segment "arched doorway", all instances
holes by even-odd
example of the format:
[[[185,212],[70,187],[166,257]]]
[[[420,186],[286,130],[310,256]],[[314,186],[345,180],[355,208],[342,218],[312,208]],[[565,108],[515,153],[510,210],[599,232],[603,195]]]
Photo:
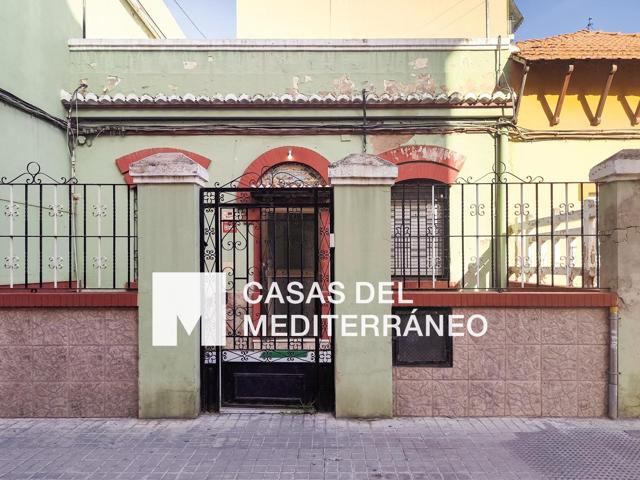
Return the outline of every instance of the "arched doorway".
[[[299,147],[281,147],[259,156],[233,185],[203,189],[202,196],[203,240],[202,271],[221,271],[227,273],[227,345],[215,351],[204,349],[203,354],[203,409],[214,410],[218,407],[259,406],[312,406],[320,410],[333,410],[333,355],[328,323],[321,317],[331,313],[331,306],[324,301],[331,277],[331,258],[330,251],[332,192],[326,185],[326,173],[317,170],[319,154]],[[309,302],[299,303],[286,298],[292,284],[305,300],[314,289],[320,293]],[[283,302],[266,294],[275,291],[283,292]],[[212,391],[212,385],[217,385],[218,391]]]

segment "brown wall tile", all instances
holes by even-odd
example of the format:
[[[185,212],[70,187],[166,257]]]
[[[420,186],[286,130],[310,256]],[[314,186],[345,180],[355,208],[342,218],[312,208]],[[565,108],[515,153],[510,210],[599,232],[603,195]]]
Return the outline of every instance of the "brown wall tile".
[[[17,308],[0,310],[0,417],[137,416],[137,309],[67,308]],[[107,336],[107,323],[111,328]]]
[[[556,381],[543,381],[541,390],[542,400],[542,416],[568,417],[576,417],[578,414],[578,382]]]
[[[469,416],[504,416],[505,412],[505,396],[506,386],[504,381],[472,381],[469,382]]]
[[[105,408],[104,413],[105,417],[136,417],[138,414],[138,398],[137,383],[127,382],[118,382],[105,384],[106,391],[105,398]]]
[[[494,326],[493,335],[484,339],[471,339],[467,335],[468,342],[454,341],[454,366],[450,368],[413,368],[395,367],[396,397],[400,396],[399,383],[407,381],[422,382],[423,386],[430,382],[432,388],[431,407],[423,403],[418,405],[415,395],[406,394],[412,387],[402,385],[403,399],[396,403],[396,414],[409,415],[440,415],[471,415],[484,416],[499,415],[524,416],[602,416],[606,414],[607,396],[606,374],[608,367],[608,322],[606,308],[528,308],[496,309],[456,308],[453,313],[467,316],[479,312],[488,318],[490,327]]]
[[[506,376],[507,380],[540,380],[541,370],[541,347],[538,345],[507,345],[507,371]]]
[[[5,346],[0,348],[0,381],[7,382],[20,382],[31,381],[33,372],[33,361],[31,347],[27,346]]]
[[[433,416],[468,416],[468,405],[469,401],[468,394],[468,381],[464,380],[433,380]]]
[[[577,314],[575,309],[548,309],[544,311],[541,322],[541,342],[544,344],[560,344],[565,345],[577,343]]]
[[[540,344],[541,340],[541,327],[542,317],[544,314],[542,309],[506,309],[505,314],[506,344]]]
[[[584,382],[580,381],[578,385],[577,395],[578,399],[578,416],[585,417],[599,417],[607,415],[608,384],[605,382]]]
[[[576,309],[577,319],[577,332],[579,344],[594,344],[607,345],[609,342],[609,326],[608,313],[606,309]]]
[[[402,416],[432,416],[432,399],[433,385],[431,380],[406,380],[398,379],[396,386],[396,408],[395,415]]]
[[[470,345],[469,350],[469,379],[474,380],[504,380],[506,376],[506,354],[504,346],[474,346]]]
[[[609,345],[578,345],[578,371],[577,376],[578,380],[601,381],[606,381],[607,377],[609,356]]]
[[[542,345],[541,350],[542,380],[577,380],[577,345]]]
[[[47,347],[33,348],[32,352],[33,358],[32,364],[33,366],[33,372],[32,377],[35,382],[64,382],[68,380],[68,347],[64,346],[45,346]]]

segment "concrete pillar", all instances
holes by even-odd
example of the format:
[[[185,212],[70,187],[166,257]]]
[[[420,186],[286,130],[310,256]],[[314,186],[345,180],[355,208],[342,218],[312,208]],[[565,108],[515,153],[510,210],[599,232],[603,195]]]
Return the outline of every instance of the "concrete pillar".
[[[391,163],[369,154],[353,154],[329,166],[329,177],[334,189],[334,227],[335,247],[334,252],[335,280],[343,282],[345,286],[346,301],[336,306],[335,313],[340,316],[358,314],[373,314],[382,320],[382,315],[391,313],[391,304],[355,304],[355,282],[369,282],[377,286],[379,282],[389,282],[391,278],[390,256],[391,252],[390,189],[397,176],[398,168]],[[334,333],[335,349],[336,417],[391,417],[393,413],[392,364],[391,338],[387,336],[373,336],[370,330],[365,337],[359,335],[354,337],[341,336],[340,320]]]
[[[200,333],[198,327],[189,335],[178,324],[178,345],[174,347],[152,347],[152,272],[198,272],[200,251],[199,228],[199,187],[208,181],[208,173],[203,167],[181,153],[159,153],[131,164],[129,172],[138,188],[138,257],[139,349],[139,417],[144,418],[194,418],[200,413]]]
[[[618,360],[618,416],[623,417],[640,417],[640,323],[640,149],[634,150],[623,150],[592,168],[590,172],[590,180],[601,183],[599,189],[599,228],[601,236],[600,247],[600,269],[601,287],[610,289],[618,295],[620,316],[617,339],[612,337],[612,343],[617,340]]]

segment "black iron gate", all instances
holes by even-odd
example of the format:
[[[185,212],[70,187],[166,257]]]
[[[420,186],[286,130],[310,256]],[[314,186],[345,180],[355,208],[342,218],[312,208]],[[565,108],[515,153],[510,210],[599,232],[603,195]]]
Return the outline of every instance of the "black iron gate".
[[[332,277],[332,191],[329,187],[281,186],[257,187],[223,187],[202,189],[200,202],[202,250],[201,257],[201,272],[226,272],[226,310],[227,338],[225,347],[203,347],[201,369],[202,406],[204,411],[215,411],[221,406],[297,406],[322,410],[332,410],[334,401],[333,352],[330,320],[322,317],[332,313],[332,305],[326,302],[327,290]],[[290,284],[305,298],[304,304],[265,298],[269,292],[280,291],[286,298]],[[313,289],[323,292],[307,303]]]

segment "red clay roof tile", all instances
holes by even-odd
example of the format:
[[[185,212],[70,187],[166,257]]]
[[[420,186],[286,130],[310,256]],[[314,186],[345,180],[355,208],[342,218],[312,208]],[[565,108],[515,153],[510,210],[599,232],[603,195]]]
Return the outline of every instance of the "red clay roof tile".
[[[528,61],[549,60],[602,60],[606,59],[625,60],[640,60],[640,33],[631,34],[581,30],[574,33],[559,35],[541,39],[533,39],[520,42],[516,44],[520,51],[514,55]]]

